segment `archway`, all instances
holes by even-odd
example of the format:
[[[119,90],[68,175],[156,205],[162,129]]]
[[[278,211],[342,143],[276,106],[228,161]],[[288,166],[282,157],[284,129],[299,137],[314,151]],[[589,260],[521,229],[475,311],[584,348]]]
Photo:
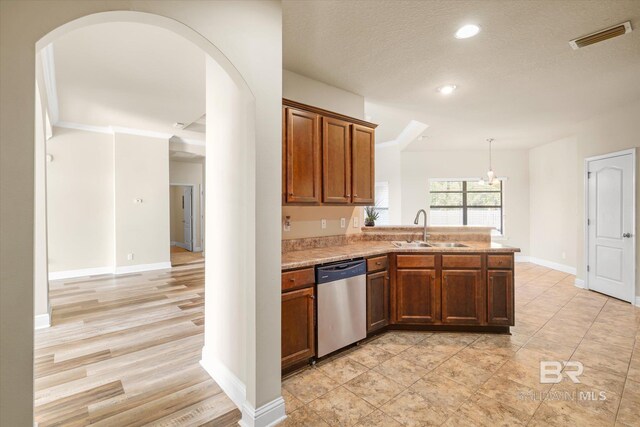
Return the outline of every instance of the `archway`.
[[[82,27],[107,22],[131,22],[158,26],[171,31],[192,42],[207,54],[207,128],[214,130],[207,133],[207,181],[213,184],[207,186],[207,199],[221,201],[226,209],[207,211],[207,222],[218,227],[210,226],[206,229],[207,252],[207,284],[206,323],[212,325],[206,332],[202,364],[241,409],[244,417],[255,419],[265,414],[256,414],[255,384],[248,386],[256,370],[256,361],[246,357],[247,351],[256,348],[247,335],[252,329],[251,321],[256,302],[248,290],[255,286],[255,227],[244,226],[255,221],[255,196],[256,192],[255,171],[255,98],[248,85],[235,67],[211,42],[189,27],[175,20],[151,13],[124,11],[114,11],[92,14],[69,22],[51,31],[36,43],[36,51],[40,50],[62,35]],[[285,414],[280,398],[270,402],[268,418],[280,418]],[[216,185],[221,182],[236,182],[236,187]],[[232,287],[228,283],[240,284]]]

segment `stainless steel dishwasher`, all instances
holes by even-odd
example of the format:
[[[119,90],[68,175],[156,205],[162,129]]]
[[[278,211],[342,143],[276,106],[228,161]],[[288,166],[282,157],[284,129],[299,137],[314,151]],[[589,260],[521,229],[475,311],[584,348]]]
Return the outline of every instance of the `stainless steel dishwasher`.
[[[324,356],[359,340],[366,338],[366,262],[361,259],[316,267],[318,340],[318,357]]]

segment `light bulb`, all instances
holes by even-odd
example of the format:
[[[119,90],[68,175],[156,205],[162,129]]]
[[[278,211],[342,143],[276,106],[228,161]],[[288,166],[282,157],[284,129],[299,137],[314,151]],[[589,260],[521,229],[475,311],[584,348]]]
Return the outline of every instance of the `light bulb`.
[[[454,36],[458,39],[464,39],[472,37],[476,35],[480,32],[480,28],[476,25],[470,24],[469,25],[465,25],[457,30]]]
[[[456,85],[455,85],[449,84],[451,85],[446,85],[439,88],[438,89],[439,92],[444,95],[450,95],[456,89]]]

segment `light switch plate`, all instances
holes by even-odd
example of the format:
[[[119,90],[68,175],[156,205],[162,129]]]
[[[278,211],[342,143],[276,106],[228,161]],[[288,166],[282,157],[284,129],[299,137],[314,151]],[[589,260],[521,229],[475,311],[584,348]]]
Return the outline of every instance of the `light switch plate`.
[[[359,226],[359,219],[358,217],[354,217],[353,220],[353,226],[354,228],[358,228]]]
[[[134,259],[134,254],[132,253],[128,253],[127,255],[127,259],[130,261]]]
[[[322,219],[321,222],[321,227],[322,229],[326,229],[327,225],[326,219]]]
[[[341,218],[340,221],[340,226],[341,228],[345,228],[346,226],[346,220],[345,218]]]

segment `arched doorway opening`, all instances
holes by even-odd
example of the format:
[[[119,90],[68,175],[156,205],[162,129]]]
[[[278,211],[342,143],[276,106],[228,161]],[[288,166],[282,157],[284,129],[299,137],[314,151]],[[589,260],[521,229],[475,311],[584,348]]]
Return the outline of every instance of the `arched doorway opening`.
[[[247,297],[247,289],[255,285],[255,228],[247,225],[255,222],[255,99],[244,79],[230,61],[210,42],[192,29],[174,20],[150,13],[117,11],[98,13],[74,20],[57,28],[38,41],[36,51],[40,50],[59,37],[78,28],[105,22],[132,22],[158,26],[178,34],[202,49],[207,55],[207,127],[213,131],[207,133],[206,144],[207,148],[206,177],[208,185],[206,199],[220,201],[222,209],[207,210],[207,227],[205,239],[207,250],[206,300],[205,317],[207,325],[202,363],[244,413],[253,411],[246,402],[253,390],[246,390],[243,383],[250,382],[249,375],[255,372],[254,361],[247,358],[246,330],[252,328],[247,323],[256,301]],[[36,299],[46,297],[47,289],[36,279]],[[38,241],[44,238],[46,248],[46,237],[36,232],[36,247]],[[36,210],[47,207],[40,206],[36,198]],[[44,151],[36,148],[36,154],[41,155]],[[218,185],[225,182],[234,186]],[[37,270],[43,266],[36,264],[36,278]]]

